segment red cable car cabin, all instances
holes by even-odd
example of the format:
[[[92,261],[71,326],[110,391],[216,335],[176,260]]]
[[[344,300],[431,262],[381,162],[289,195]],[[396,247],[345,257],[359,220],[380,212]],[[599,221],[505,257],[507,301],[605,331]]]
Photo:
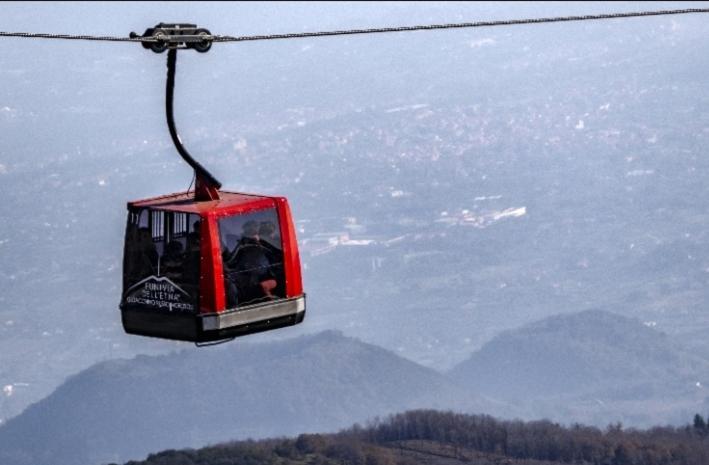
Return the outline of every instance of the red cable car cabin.
[[[162,40],[142,44],[157,53],[167,51],[166,113],[169,132],[178,153],[195,172],[195,191],[164,196],[129,203],[124,253],[123,293],[120,306],[126,333],[197,342],[212,342],[300,323],[304,318],[305,306],[296,236],[287,200],[283,198],[220,191],[221,183],[189,154],[182,144],[174,124],[173,103],[177,50],[187,47],[205,53],[212,45],[202,37],[210,31],[188,24],[160,24],[146,32],[145,37],[159,33]]]
[[[193,193],[175,194],[129,203],[124,255],[123,293],[120,307],[124,329],[127,333],[196,342],[215,341],[296,324],[304,319],[305,306],[296,236],[287,200],[283,198],[219,191],[215,200],[196,200]]]

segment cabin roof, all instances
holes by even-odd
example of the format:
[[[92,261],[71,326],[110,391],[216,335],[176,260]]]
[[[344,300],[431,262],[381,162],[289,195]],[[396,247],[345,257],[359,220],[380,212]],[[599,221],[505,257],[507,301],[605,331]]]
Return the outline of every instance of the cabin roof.
[[[128,208],[148,208],[156,210],[163,210],[198,214],[202,216],[214,215],[219,216],[263,209],[276,206],[276,201],[283,198],[262,195],[224,191],[219,190],[220,200],[194,201],[194,191],[176,193],[145,199],[128,202]]]

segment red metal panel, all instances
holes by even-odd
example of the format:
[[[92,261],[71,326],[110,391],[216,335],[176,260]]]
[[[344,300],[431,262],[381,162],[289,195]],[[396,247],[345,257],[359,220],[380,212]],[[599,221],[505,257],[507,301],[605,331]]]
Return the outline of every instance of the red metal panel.
[[[284,269],[286,277],[286,295],[291,298],[303,295],[301,268],[295,229],[287,200],[282,197],[273,197],[241,193],[219,191],[220,199],[209,201],[195,201],[192,193],[179,193],[131,202],[129,206],[200,214],[202,219],[200,231],[201,242],[200,249],[201,254],[200,281],[200,313],[223,312],[227,304],[225,296],[221,244],[218,228],[218,219],[223,217],[249,213],[255,211],[276,207],[278,212],[284,259]]]
[[[255,197],[247,201],[236,203],[222,203],[213,209],[214,214],[219,217],[231,216],[244,214],[275,207],[275,199],[271,197]]]
[[[222,258],[220,241],[216,218],[210,214],[202,217],[200,230],[201,242],[200,251],[201,255],[200,278],[200,313],[224,312],[226,306],[225,297]]]
[[[178,193],[130,202],[129,207],[146,208],[193,213],[204,215],[213,212],[217,212],[221,215],[229,215],[273,207],[275,198],[252,194],[219,191],[220,198],[218,200],[196,201],[191,193]]]
[[[303,291],[300,260],[295,229],[288,203],[286,198],[280,197],[275,198],[280,222],[280,228],[284,259],[284,268],[286,279],[286,297],[295,297],[303,295]]]
[[[193,198],[193,195],[187,192],[178,193],[168,194],[161,196],[151,198],[136,200],[128,202],[129,207],[149,207],[160,204],[165,203],[188,201]]]

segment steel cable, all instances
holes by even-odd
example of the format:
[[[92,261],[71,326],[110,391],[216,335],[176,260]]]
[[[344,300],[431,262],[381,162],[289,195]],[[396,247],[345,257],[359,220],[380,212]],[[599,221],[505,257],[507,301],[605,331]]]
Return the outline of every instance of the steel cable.
[[[203,39],[215,42],[237,42],[302,38],[399,32],[412,31],[487,27],[550,23],[642,17],[686,14],[709,13],[709,8],[691,8],[687,9],[649,11],[573,16],[566,16],[488,21],[391,27],[326,31],[240,36],[218,35],[204,36]],[[0,32],[0,37],[77,40],[96,41],[153,43],[161,41],[155,37],[126,37],[58,34],[15,32]]]
[[[487,27],[532,24],[564,22],[624,18],[654,16],[672,15],[698,13],[709,13],[709,8],[700,9],[695,9],[668,10],[590,15],[521,19],[474,22],[409,26],[333,31],[311,32],[280,34],[245,36],[238,37],[230,36],[213,36],[213,42],[235,42],[265,40],[300,38],[347,35],[398,32],[424,30]]]

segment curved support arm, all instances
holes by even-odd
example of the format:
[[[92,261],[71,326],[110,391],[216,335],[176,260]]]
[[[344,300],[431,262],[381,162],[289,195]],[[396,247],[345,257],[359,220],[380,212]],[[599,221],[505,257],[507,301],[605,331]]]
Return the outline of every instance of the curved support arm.
[[[219,198],[218,193],[221,183],[199,163],[192,157],[182,144],[174,124],[173,105],[177,48],[171,48],[168,50],[167,65],[166,104],[166,114],[169,131],[173,142],[178,152],[185,161],[194,169],[196,178],[195,189],[195,200],[215,200]]]

